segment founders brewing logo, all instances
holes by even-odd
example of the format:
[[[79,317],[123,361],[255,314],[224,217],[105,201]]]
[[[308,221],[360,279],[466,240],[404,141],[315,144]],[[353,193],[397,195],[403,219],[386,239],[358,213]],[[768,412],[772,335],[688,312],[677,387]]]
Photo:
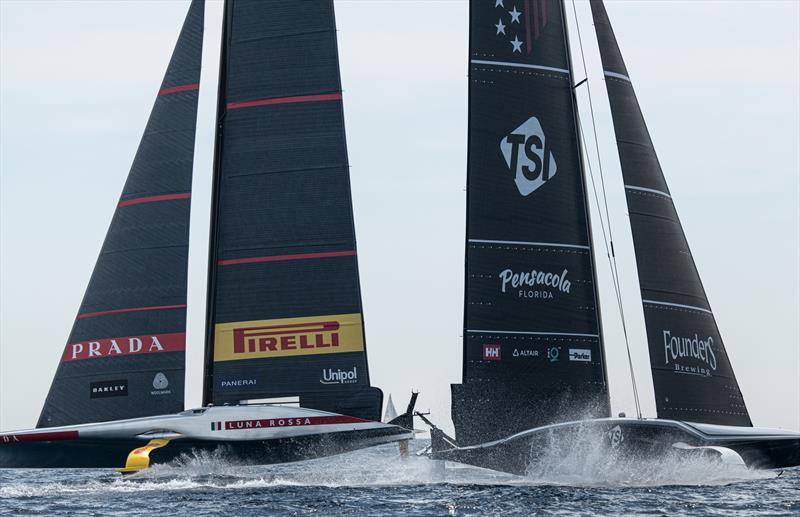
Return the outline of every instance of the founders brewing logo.
[[[507,165],[515,177],[514,181],[521,196],[527,196],[541,187],[558,173],[555,159],[550,149],[540,122],[536,117],[531,117],[525,122],[500,141],[500,148]]]
[[[717,370],[717,362],[713,348],[713,339],[710,335],[707,339],[702,339],[696,334],[692,337],[673,336],[670,330],[663,330],[665,358],[665,365],[672,364],[675,372],[702,376],[711,376],[713,371]],[[686,360],[696,364],[685,364]]]
[[[128,395],[128,382],[126,378],[121,380],[103,381],[90,383],[90,399],[98,398],[119,397]]]
[[[334,370],[330,368],[323,369],[319,382],[323,384],[354,384],[358,382],[357,367],[354,366],[351,370],[344,370],[338,369]]]
[[[363,352],[363,339],[360,313],[352,314],[237,322],[217,324],[215,330],[214,361],[222,361],[347,352]]]

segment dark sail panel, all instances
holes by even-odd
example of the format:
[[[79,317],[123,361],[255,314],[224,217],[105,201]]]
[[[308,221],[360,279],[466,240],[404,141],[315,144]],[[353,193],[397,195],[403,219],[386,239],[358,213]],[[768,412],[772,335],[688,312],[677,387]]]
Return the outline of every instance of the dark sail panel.
[[[121,419],[176,412],[183,410],[186,316],[187,270],[191,186],[203,33],[203,1],[193,0],[157,97],[119,202],[38,423],[38,428]]]
[[[370,387],[365,348],[333,5],[330,0],[309,4],[288,0],[227,0],[221,76],[214,224],[212,231],[212,270],[209,319],[209,355],[205,399],[215,404],[298,395],[303,406],[379,420],[382,401],[381,391]]]
[[[463,384],[453,385],[453,419],[459,444],[483,442],[546,424],[581,417],[608,416],[609,410],[584,184],[576,128],[570,63],[561,3],[553,0],[492,2],[472,0],[470,29],[469,138],[466,266],[466,291]]]
[[[641,288],[658,417],[718,424],[750,426],[751,422],[670,194],[626,68],[602,1],[592,0],[591,4],[605,76],[625,187]]]

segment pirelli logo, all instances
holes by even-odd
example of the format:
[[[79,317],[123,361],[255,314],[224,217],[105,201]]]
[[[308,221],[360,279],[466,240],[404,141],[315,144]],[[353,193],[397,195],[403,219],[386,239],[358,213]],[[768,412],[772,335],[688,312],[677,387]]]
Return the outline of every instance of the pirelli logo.
[[[362,331],[361,313],[349,314],[237,322],[216,324],[215,329],[214,362],[249,359],[364,351],[364,343]]]

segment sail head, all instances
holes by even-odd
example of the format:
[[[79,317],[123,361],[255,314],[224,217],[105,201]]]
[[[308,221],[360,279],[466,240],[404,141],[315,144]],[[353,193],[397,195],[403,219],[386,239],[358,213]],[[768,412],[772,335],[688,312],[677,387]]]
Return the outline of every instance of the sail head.
[[[624,183],[641,290],[658,417],[714,424],[751,426],[751,421],[675,207],[605,8],[601,0],[591,0],[591,6],[610,104]]]
[[[204,7],[202,0],[194,0],[191,4],[143,135],[80,308],[38,422],[38,428],[122,419],[175,412],[183,409],[184,383],[188,242],[192,171],[202,47]]]

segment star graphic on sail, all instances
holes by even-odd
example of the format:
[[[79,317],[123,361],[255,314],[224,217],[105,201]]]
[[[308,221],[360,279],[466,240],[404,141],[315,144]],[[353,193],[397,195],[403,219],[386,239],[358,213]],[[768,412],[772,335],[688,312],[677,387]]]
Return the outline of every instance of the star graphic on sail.
[[[502,12],[497,24],[493,24],[496,36],[502,35],[507,38],[514,37],[506,40],[511,44],[511,53],[522,53],[531,54],[534,46],[534,42],[539,40],[543,29],[548,25],[548,0],[542,0],[533,3],[533,8],[529,10],[530,6],[526,3],[524,12],[517,9],[517,5],[513,5],[511,11],[504,6],[504,0],[495,0],[494,9],[501,8]],[[504,23],[504,18],[507,14],[509,23]],[[513,32],[506,29],[515,29]]]
[[[510,41],[510,42],[513,47],[512,53],[513,52],[522,52],[521,47],[523,42],[518,39],[516,35],[515,34],[514,40]]]

